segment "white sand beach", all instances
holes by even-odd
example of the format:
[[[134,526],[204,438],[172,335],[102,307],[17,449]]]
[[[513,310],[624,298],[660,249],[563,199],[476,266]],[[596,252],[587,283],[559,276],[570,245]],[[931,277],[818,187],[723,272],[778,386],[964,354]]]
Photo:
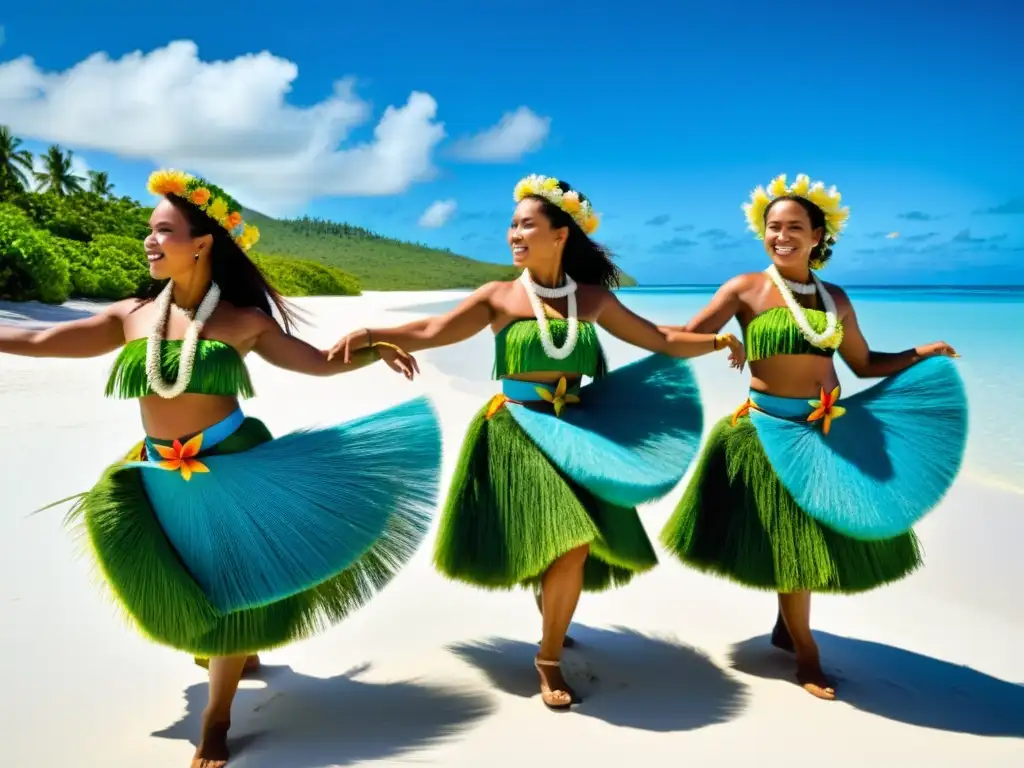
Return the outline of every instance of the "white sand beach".
[[[623,590],[583,597],[571,633],[580,643],[564,655],[567,673],[586,701],[571,713],[551,713],[541,703],[532,660],[541,627],[528,592],[490,593],[448,582],[432,569],[433,531],[410,566],[371,604],[322,636],[263,655],[265,670],[242,685],[233,714],[234,768],[323,768],[360,765],[529,766],[772,766],[1024,766],[1024,497],[981,482],[965,472],[942,505],[919,525],[927,566],[901,583],[856,597],[815,597],[813,618],[827,671],[839,678],[839,701],[823,703],[804,692],[792,681],[792,661],[766,642],[775,618],[775,598],[688,570],[660,550],[661,565]],[[141,438],[137,406],[101,397],[112,356],[101,360],[39,360],[0,355],[0,675],[2,766],[180,768],[188,765],[206,697],[205,674],[188,656],[147,642],[119,621],[62,523],[63,507],[29,516],[33,509],[90,488],[103,468]],[[466,424],[494,389],[490,333],[483,333],[460,347],[419,354],[423,375],[411,384],[382,366],[332,379],[303,378],[250,359],[258,396],[243,407],[276,432],[365,414],[424,393],[432,396],[444,423],[444,494]],[[396,309],[452,299],[460,293],[388,293],[345,299],[301,299],[314,321],[301,335],[320,346],[357,327],[402,323],[418,315]],[[741,401],[747,380],[714,355],[695,361],[709,423]],[[89,304],[71,304],[61,308],[0,304],[0,322],[44,323],[90,311]],[[682,485],[665,500],[640,510],[652,540],[682,494]],[[609,342],[610,363],[620,365],[643,354]],[[442,374],[455,364],[466,378]]]

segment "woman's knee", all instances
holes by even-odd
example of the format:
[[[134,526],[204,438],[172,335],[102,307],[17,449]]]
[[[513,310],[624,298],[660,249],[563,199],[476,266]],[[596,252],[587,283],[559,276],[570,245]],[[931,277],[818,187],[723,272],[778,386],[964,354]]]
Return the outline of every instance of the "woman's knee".
[[[555,562],[568,566],[572,565],[582,567],[589,555],[589,544],[585,544],[568,551]]]

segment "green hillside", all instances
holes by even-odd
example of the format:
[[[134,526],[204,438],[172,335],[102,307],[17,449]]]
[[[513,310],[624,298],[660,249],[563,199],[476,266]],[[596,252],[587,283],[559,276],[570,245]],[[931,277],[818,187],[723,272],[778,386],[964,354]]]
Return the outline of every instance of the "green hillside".
[[[474,288],[488,281],[513,279],[518,276],[518,270],[512,266],[485,262],[458,255],[452,252],[384,237],[361,227],[316,219],[276,220],[254,211],[245,211],[246,220],[259,226],[261,237],[255,250],[278,257],[300,258],[340,269],[355,276],[364,290],[428,290]],[[623,275],[623,285],[636,285],[635,280]]]
[[[150,283],[149,270],[142,253],[142,240],[149,234],[148,219],[152,209],[129,197],[117,196],[106,172],[91,170],[86,178],[74,174],[73,153],[55,145],[35,158],[6,126],[0,125],[0,300],[63,302],[70,297],[115,300],[136,294]],[[515,279],[518,271],[511,266],[481,262],[443,250],[395,240],[352,225],[311,219],[277,220],[251,211],[245,215],[260,228],[262,237],[250,254],[274,286],[286,296],[357,295],[363,290],[428,290],[476,287],[491,280]]]

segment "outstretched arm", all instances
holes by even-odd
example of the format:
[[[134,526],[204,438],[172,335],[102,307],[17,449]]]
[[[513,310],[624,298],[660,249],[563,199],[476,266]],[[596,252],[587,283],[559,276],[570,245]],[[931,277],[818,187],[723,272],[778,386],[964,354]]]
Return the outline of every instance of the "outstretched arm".
[[[356,351],[381,342],[395,345],[406,351],[416,351],[450,345],[469,339],[485,328],[491,321],[493,314],[491,298],[501,283],[488,283],[476,290],[454,309],[447,313],[391,328],[381,329],[365,329],[351,333],[339,341],[330,351],[330,357],[339,356],[344,359]]]
[[[0,327],[0,353],[46,358],[88,358],[102,356],[125,344],[123,317],[137,303],[133,299],[116,303],[89,317],[58,324],[44,330],[32,330],[9,327]]]
[[[415,359],[402,350],[386,346],[376,346],[360,350],[347,361],[337,357],[332,359],[328,351],[319,349],[296,337],[286,333],[274,319],[261,315],[260,323],[261,329],[252,350],[268,362],[282,369],[314,376],[329,376],[356,370],[367,366],[378,360],[384,360],[387,365],[411,380],[418,369]]]
[[[938,342],[894,353],[880,352],[871,349],[859,327],[855,310],[847,295],[838,288],[829,287],[836,300],[837,310],[843,323],[844,337],[838,353],[858,378],[883,378],[896,374],[929,357],[941,355],[955,357],[959,356],[954,349],[944,342]]]
[[[681,358],[693,358],[726,348],[731,350],[730,359],[736,367],[743,367],[743,347],[731,334],[699,333],[676,329],[662,329],[625,307],[614,294],[609,294],[598,318],[599,324],[611,334],[628,343],[647,350]]]
[[[739,311],[741,303],[740,299],[742,292],[748,288],[746,276],[741,275],[733,278],[723,284],[716,292],[708,304],[695,315],[685,326],[661,326],[662,331],[686,331],[700,333],[718,333]]]

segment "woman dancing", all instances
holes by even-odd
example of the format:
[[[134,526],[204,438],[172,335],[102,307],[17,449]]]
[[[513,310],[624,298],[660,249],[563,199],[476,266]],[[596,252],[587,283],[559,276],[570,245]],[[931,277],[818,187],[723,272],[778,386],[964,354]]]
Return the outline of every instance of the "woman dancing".
[[[97,357],[121,347],[107,386],[107,396],[138,399],[146,438],[106,471],[95,488],[80,496],[69,517],[82,527],[106,580],[127,615],[149,639],[210,660],[210,695],[193,767],[225,766],[231,706],[247,656],[308,636],[340,620],[382,588],[414,552],[427,530],[438,487],[440,432],[432,409],[423,398],[331,428],[296,432],[274,439],[261,421],[243,416],[238,399],[254,395],[244,358],[250,352],[285,370],[322,377],[358,369],[379,359],[412,380],[417,363],[398,348],[380,342],[343,362],[291,335],[295,315],[244,252],[258,239],[258,230],[242,221],[241,207],[217,186],[178,171],[158,171],[151,176],[148,189],[163,198],[152,213],[145,249],[154,283],[153,298],[124,300],[93,316],[39,332],[0,327],[0,352],[39,357]],[[271,314],[278,309],[284,328]]]
[[[618,272],[606,251],[589,238],[599,224],[587,198],[564,181],[533,175],[520,181],[513,194],[517,205],[507,234],[514,264],[523,269],[520,280],[485,284],[449,313],[394,328],[361,330],[342,339],[331,353],[344,351],[344,359],[375,342],[386,341],[412,351],[453,344],[470,338],[489,325],[495,334],[495,375],[503,388],[472,420],[451,485],[435,549],[435,566],[450,578],[492,590],[541,585],[543,636],[536,662],[544,704],[562,709],[579,700],[564,680],[559,666],[564,639],[581,592],[622,585],[658,561],[634,507],[665,495],[680,481],[700,441],[702,414],[697,387],[685,359],[728,348],[733,367],[743,367],[743,345],[731,334],[676,332],[667,334],[624,307],[610,289],[618,283]],[[631,344],[657,353],[608,374],[596,326]],[[581,387],[584,375],[595,380]]]
[[[836,691],[820,667],[818,650],[810,630],[811,592],[856,593],[899,579],[916,569],[922,560],[911,526],[941,500],[958,473],[966,443],[967,415],[964,388],[951,358],[958,355],[942,341],[895,353],[875,352],[865,340],[849,297],[836,285],[822,283],[814,272],[825,265],[849,215],[837,192],[800,175],[789,188],[783,175],[755,191],[745,210],[751,228],[763,242],[772,264],[763,272],[739,275],[725,283],[684,329],[696,332],[715,332],[735,317],[743,328],[751,372],[750,396],[734,413],[715,424],[687,490],[660,537],[665,546],[687,564],[755,588],[777,591],[779,614],[771,642],[796,654],[798,683],[815,696],[833,700]],[[840,401],[840,386],[832,358],[837,350],[857,377],[885,380]]]

